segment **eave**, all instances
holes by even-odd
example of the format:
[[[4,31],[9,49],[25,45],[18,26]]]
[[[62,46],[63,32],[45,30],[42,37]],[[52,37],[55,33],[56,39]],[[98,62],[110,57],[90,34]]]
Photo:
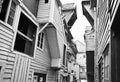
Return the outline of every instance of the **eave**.
[[[90,1],[82,1],[82,2],[83,15],[85,15],[85,16],[91,25],[92,27],[94,24],[94,15],[93,17],[94,14],[90,7]]]
[[[64,17],[66,20],[66,22],[69,28],[71,28],[74,23],[76,20],[77,19],[76,6],[74,3],[71,3],[63,5],[62,12],[63,10]],[[69,14],[69,15],[68,16],[68,14]]]

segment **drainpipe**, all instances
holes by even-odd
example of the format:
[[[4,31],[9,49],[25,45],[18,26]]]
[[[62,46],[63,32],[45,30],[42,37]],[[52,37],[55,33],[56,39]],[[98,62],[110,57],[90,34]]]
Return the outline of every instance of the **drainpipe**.
[[[45,24],[38,32],[38,35],[40,33],[48,26],[49,22]]]

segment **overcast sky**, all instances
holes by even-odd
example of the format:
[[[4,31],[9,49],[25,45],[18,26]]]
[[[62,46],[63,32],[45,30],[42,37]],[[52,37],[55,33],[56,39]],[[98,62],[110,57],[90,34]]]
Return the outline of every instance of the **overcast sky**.
[[[71,29],[71,32],[74,38],[74,41],[78,40],[82,42],[83,44],[84,42],[84,37],[83,37],[86,26],[90,26],[90,25],[84,15],[83,15],[81,3],[82,0],[61,0],[62,4],[70,3],[75,2],[77,6],[77,17],[78,17],[76,21]]]

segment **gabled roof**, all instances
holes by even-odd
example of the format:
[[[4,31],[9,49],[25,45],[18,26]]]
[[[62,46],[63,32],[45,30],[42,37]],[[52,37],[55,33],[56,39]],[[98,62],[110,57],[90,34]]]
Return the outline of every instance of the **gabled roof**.
[[[84,14],[85,16],[91,25],[92,27],[94,24],[94,16],[93,16],[94,14],[93,10],[91,8],[90,4],[90,0],[86,0],[82,1],[83,16]]]
[[[72,25],[73,25],[77,18],[76,8],[76,4],[74,3],[66,3],[68,4],[64,4],[62,8],[63,13],[64,15],[64,19],[65,19],[67,24],[69,27],[70,29]]]

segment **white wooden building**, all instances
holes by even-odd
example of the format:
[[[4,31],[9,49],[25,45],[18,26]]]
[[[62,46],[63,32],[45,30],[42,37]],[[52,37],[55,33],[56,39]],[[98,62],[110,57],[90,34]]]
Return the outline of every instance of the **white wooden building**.
[[[62,12],[62,5],[60,1],[58,0],[0,0],[0,82],[51,82],[59,82],[58,77],[59,79],[59,74],[58,70],[62,68],[63,62],[62,64],[63,58],[63,54],[66,50],[65,46],[66,44],[65,37],[66,39],[65,33],[61,10]]]

